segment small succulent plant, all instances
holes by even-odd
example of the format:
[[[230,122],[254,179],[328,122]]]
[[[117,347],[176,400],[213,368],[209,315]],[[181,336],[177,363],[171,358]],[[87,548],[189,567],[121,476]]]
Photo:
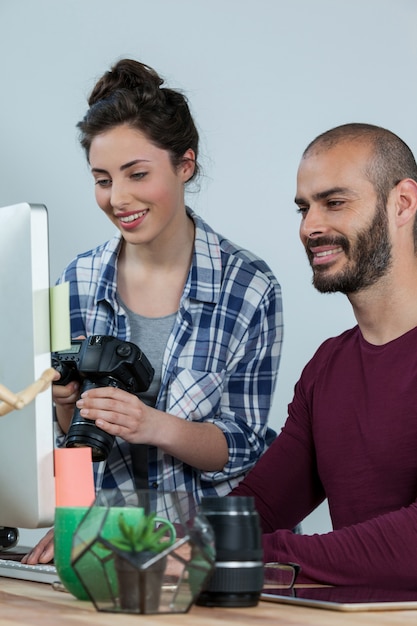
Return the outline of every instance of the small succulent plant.
[[[113,546],[121,550],[136,553],[138,552],[149,551],[157,554],[169,547],[174,543],[174,537],[170,534],[169,538],[166,536],[167,530],[170,531],[170,526],[168,522],[166,524],[158,517],[155,521],[156,513],[151,513],[147,515],[143,515],[139,521],[135,524],[131,524],[127,523],[122,512],[118,520],[118,524],[120,531],[120,535],[109,540]]]

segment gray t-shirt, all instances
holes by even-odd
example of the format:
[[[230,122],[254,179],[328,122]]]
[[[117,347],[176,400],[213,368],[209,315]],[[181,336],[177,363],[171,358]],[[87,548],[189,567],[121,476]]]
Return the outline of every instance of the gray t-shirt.
[[[153,379],[148,390],[137,395],[147,406],[155,406],[161,382],[163,357],[169,336],[174,324],[176,313],[163,317],[151,318],[142,316],[130,310],[124,303],[118,294],[119,302],[126,312],[128,317],[131,331],[130,341],[138,346],[148,359],[155,371]],[[132,464],[136,488],[148,488],[147,444],[131,444]]]

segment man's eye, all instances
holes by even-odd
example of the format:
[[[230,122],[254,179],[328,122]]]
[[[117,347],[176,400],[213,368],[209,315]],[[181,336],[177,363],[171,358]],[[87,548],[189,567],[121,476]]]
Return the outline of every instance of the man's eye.
[[[328,206],[331,208],[337,208],[343,205],[343,201],[341,200],[332,200],[328,201]]]
[[[302,215],[303,216],[307,213],[308,209],[308,207],[300,206],[299,205],[296,211],[297,213]]]

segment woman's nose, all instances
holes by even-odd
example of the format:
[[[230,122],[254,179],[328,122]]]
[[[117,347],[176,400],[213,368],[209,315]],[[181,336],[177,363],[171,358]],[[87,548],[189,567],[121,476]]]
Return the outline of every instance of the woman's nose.
[[[118,183],[113,180],[112,184],[110,201],[113,208],[121,209],[129,204],[130,196],[127,190],[125,185],[122,183]]]

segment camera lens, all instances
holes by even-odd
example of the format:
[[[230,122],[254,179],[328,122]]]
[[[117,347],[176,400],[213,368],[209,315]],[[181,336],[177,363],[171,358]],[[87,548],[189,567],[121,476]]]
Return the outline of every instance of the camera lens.
[[[112,448],[114,441],[114,436],[107,433],[96,426],[94,421],[83,418],[80,413],[76,406],[70,427],[67,434],[65,445],[67,448],[82,447],[91,447],[92,451],[92,461],[101,461],[106,460]],[[86,380],[82,386],[81,393],[87,389],[96,388],[98,385]]]
[[[226,497],[203,497],[200,508],[214,530],[216,553],[216,559],[214,572],[206,587],[197,599],[197,604],[205,606],[236,607],[244,607],[255,606],[258,602],[263,585],[263,555],[260,522],[252,497],[238,496]]]
[[[14,547],[17,543],[19,539],[19,532],[18,528],[8,527],[0,527],[0,548],[8,549]]]

